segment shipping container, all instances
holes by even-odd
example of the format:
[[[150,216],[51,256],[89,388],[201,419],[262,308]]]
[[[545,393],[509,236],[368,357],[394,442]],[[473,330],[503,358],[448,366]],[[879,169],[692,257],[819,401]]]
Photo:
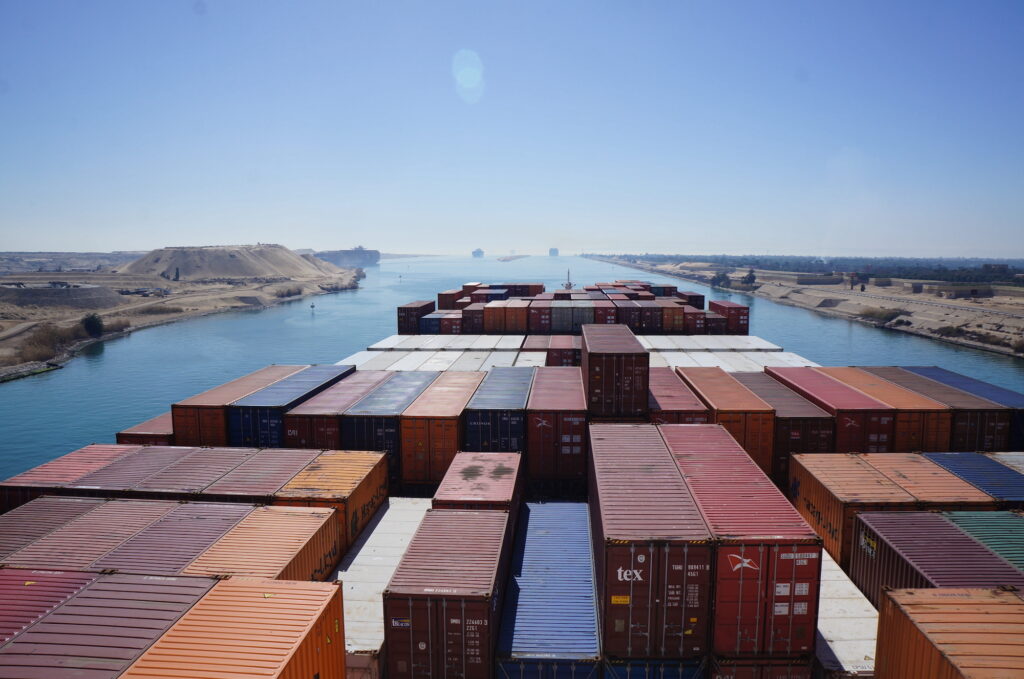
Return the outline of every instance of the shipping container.
[[[704,322],[705,330],[708,335],[723,335],[728,334],[728,320],[723,316],[719,314],[711,312],[705,312],[704,317]]]
[[[774,430],[770,476],[781,488],[788,485],[790,457],[795,454],[820,454],[834,452],[835,419],[830,415],[794,391],[763,373],[735,373],[730,375],[774,409]]]
[[[463,679],[490,679],[494,670],[494,651],[504,594],[508,547],[506,538],[508,513],[496,511],[429,510],[426,514],[383,595],[387,666],[386,675],[391,679],[457,676]]]
[[[651,423],[660,424],[699,424],[711,422],[712,414],[705,405],[670,367],[651,367],[649,371],[649,415]]]
[[[440,334],[441,328],[441,319],[445,317],[444,312],[435,312],[423,316],[419,318],[419,334],[426,335],[436,335]]]
[[[1024,394],[934,366],[916,366],[914,367],[905,367],[906,370],[966,392],[995,403],[1009,409],[1011,418],[1009,437],[1009,449],[1024,450]]]
[[[891,452],[894,438],[895,412],[892,408],[865,394],[811,368],[786,368],[766,367],[764,372],[836,417],[835,453],[864,452]]]
[[[117,444],[148,445],[164,445],[169,446],[174,445],[173,422],[172,413],[169,411],[116,433],[115,440]]]
[[[400,335],[412,335],[419,334],[419,319],[424,316],[435,311],[435,305],[433,301],[424,301],[423,300],[413,302],[397,307],[397,330]]]
[[[526,458],[529,478],[534,481],[583,481],[587,473],[587,413],[581,369],[572,367],[539,367],[536,371],[527,406],[527,437]]]
[[[31,618],[5,642],[0,635],[0,676],[32,679],[110,679],[127,676],[124,671],[218,584],[211,578],[189,577],[162,577],[117,573],[106,574],[4,569],[0,574],[0,583],[9,582],[11,587],[19,585],[21,592],[33,591],[32,604],[53,603],[46,610],[31,610]],[[61,601],[46,601],[45,593],[54,589],[67,596]]]
[[[815,676],[821,679],[867,679],[874,676],[874,658],[877,641],[878,615],[877,611],[827,552],[822,552],[821,592],[819,601],[818,640],[816,648]]]
[[[881,605],[885,589],[897,589],[943,587],[1024,587],[1024,574],[1006,561],[962,531],[940,514],[928,512],[903,512],[899,513],[864,513],[857,515],[855,546],[850,561],[849,576],[876,608]]]
[[[709,310],[714,312],[726,318],[726,326],[728,334],[737,335],[745,335],[749,334],[749,307],[728,301],[720,300],[712,300],[708,302]]]
[[[706,679],[706,666],[703,660],[691,661],[645,660],[624,660],[606,659],[603,664],[604,679]]]
[[[581,365],[582,343],[582,337],[567,335],[552,335],[547,349],[545,366],[577,366]]]
[[[349,375],[343,380],[303,403],[287,411],[284,416],[284,448],[311,448],[333,450],[342,449],[341,417],[345,411],[393,375],[390,371],[363,370]]]
[[[807,660],[747,659],[736,659],[717,657],[710,660],[709,679],[811,679],[813,674],[813,663]]]
[[[699,658],[710,651],[708,635],[711,612],[713,556],[712,536],[658,431],[653,425],[595,424],[589,427],[592,453],[589,474],[589,495],[600,619],[604,652],[608,657],[628,659]]]
[[[441,318],[439,324],[439,332],[444,336],[460,335],[462,331],[462,315],[461,311],[450,311]]]
[[[535,300],[530,303],[528,311],[528,331],[531,335],[538,334],[548,334],[551,332],[552,312],[552,302],[545,300]]]
[[[683,305],[667,299],[659,299],[655,302],[661,309],[661,322],[662,332],[666,334],[682,334],[686,332],[685,321],[685,315]]]
[[[1020,570],[1024,573],[1024,517],[1018,512],[990,511],[956,511],[944,513],[945,517],[963,531]]]
[[[507,301],[505,312],[505,324],[506,332],[511,333],[525,333],[529,332],[529,310],[531,306],[531,302],[527,300],[516,299]]]
[[[483,372],[447,372],[442,374],[423,391],[421,395],[404,410],[399,420],[401,436],[401,479],[404,484],[437,483],[442,479],[452,459],[461,447],[462,439],[464,410],[485,376]]]
[[[573,332],[572,319],[572,304],[571,300],[565,299],[557,299],[551,302],[551,327],[550,332],[553,334],[570,334]]]
[[[640,305],[634,300],[629,299],[627,300],[616,300],[615,303],[618,323],[626,326],[635,333],[642,333],[642,314]]]
[[[542,351],[546,352],[550,344],[550,337],[546,335],[529,334],[525,336],[524,341],[521,347],[522,351]]]
[[[274,505],[330,508],[335,510],[341,541],[341,554],[347,551],[388,496],[388,474],[386,457],[379,453],[364,451],[327,451],[317,457],[286,483],[274,495]]]
[[[643,334],[657,335],[663,333],[663,316],[662,307],[657,301],[651,300],[643,300],[636,302],[640,309],[640,327]]]
[[[753,461],[740,449],[720,425],[663,425],[658,428],[717,544],[714,595],[713,652],[724,657],[809,657],[814,653],[819,592],[821,539]]]
[[[617,306],[610,300],[606,299],[594,300],[594,324],[614,324],[618,323]]]
[[[684,330],[685,335],[704,335],[708,332],[706,324],[706,313],[699,307],[687,305],[682,307]]]
[[[895,452],[918,452],[932,450],[949,451],[952,432],[952,410],[944,404],[901,387],[871,373],[850,367],[824,367],[815,369],[895,409],[894,437],[891,450]]]
[[[120,445],[94,444],[82,448],[10,478],[0,483],[0,514],[26,503],[42,495],[41,489],[49,489],[60,488],[123,457],[131,455],[141,450],[141,446],[133,445]]]
[[[343,448],[350,450],[370,450],[388,453],[390,478],[398,478],[400,468],[401,442],[399,419],[401,414],[441,373],[415,371],[399,373],[380,385],[347,410],[342,417],[342,432]]]
[[[500,334],[506,332],[506,321],[505,321],[507,301],[490,301],[485,305],[483,315],[484,329],[484,333],[489,334]]]
[[[462,325],[461,330],[463,334],[480,334],[484,332],[484,310],[486,305],[483,303],[472,303],[462,309]]]
[[[496,367],[487,373],[465,410],[464,450],[472,452],[526,452],[526,408],[535,371],[532,367]]]
[[[547,359],[547,352],[535,351],[524,351],[518,353],[514,366],[517,367],[541,367],[546,365]]]
[[[345,619],[346,679],[379,679],[383,678],[384,628],[382,594],[431,503],[431,499],[391,497],[387,500],[341,562],[333,580],[338,580],[343,588]]]
[[[228,419],[228,406],[235,401],[305,369],[306,365],[273,365],[173,404],[172,417],[176,444],[183,446],[229,446]]]
[[[690,291],[676,291],[675,296],[685,301],[687,305],[703,310],[705,305],[705,297],[703,294]]]
[[[0,655],[6,642],[30,628],[33,624],[72,597],[101,575],[96,572],[74,571],[47,571],[7,568],[0,571],[0,600],[6,604],[0,615]],[[5,663],[0,658],[0,668]]]
[[[1024,508],[1024,475],[980,453],[952,452],[950,453],[924,453],[925,457],[1011,508]]]
[[[510,514],[510,531],[514,530],[522,489],[521,455],[517,453],[494,453],[458,452],[433,497],[432,505],[433,509],[490,510],[504,511]]]
[[[710,409],[713,417],[712,421],[723,426],[767,475],[773,473],[774,427],[774,409],[737,379],[720,368],[691,368],[677,367],[676,371]]]
[[[239,465],[203,490],[201,497],[205,500],[248,502],[256,504],[271,504],[276,492],[320,455],[320,450],[265,449],[248,458]]]
[[[987,677],[997,679],[1024,676],[1024,657],[1018,652],[1024,645],[1024,604],[1019,593],[997,589],[944,589],[895,590],[885,593],[879,613],[879,641],[876,660],[876,679],[961,679]]]
[[[103,500],[94,498],[58,497],[46,496],[34,500],[14,509],[0,517],[0,559],[3,559],[59,528],[103,504]]]
[[[583,327],[581,364],[589,413],[596,417],[646,417],[648,408],[649,370],[649,355],[629,329],[621,325],[606,326],[588,325]]]
[[[523,509],[512,555],[508,586],[497,647],[495,675],[499,679],[525,679],[529,677],[571,677],[577,679],[598,679],[601,675],[601,654],[597,614],[593,556],[587,505],[583,503],[527,503]]]
[[[179,679],[183,677],[224,677],[226,672],[234,677],[260,677],[266,679],[345,679],[345,636],[341,588],[330,583],[286,582],[254,578],[233,578],[218,583],[120,676],[124,679]]]
[[[1020,473],[1024,474],[1024,452],[1002,452],[998,453],[991,453],[988,455],[1000,463]]]
[[[460,288],[458,289],[446,290],[437,294],[437,310],[451,310],[456,308],[455,304],[457,300],[464,296],[464,291]]]

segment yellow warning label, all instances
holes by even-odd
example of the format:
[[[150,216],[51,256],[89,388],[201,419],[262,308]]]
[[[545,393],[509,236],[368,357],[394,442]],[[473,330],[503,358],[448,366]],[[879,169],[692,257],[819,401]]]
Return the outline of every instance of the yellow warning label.
[[[263,597],[266,599],[268,599],[273,597],[276,595],[273,593],[263,593]]]
[[[611,603],[614,605],[629,605],[631,602],[631,597],[627,595],[618,595],[620,596],[613,595],[611,598]]]

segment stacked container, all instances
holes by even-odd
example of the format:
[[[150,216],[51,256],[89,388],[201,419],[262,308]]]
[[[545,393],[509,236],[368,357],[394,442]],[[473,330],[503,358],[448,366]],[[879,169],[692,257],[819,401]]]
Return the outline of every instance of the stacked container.
[[[715,575],[715,610],[713,644],[715,655],[730,659],[808,660],[814,652],[821,562],[821,540],[768,478],[732,440],[724,429],[714,425],[664,425],[658,428],[711,532],[718,542]]]
[[[1009,507],[1018,508],[1024,507],[1024,475],[1014,469],[1010,468],[987,456],[976,453],[957,452],[955,453],[926,453],[925,457]]]
[[[119,444],[150,445],[174,445],[173,421],[172,412],[167,412],[116,433],[115,441]]]
[[[433,497],[432,505],[434,509],[487,510],[505,511],[511,515],[510,527],[514,526],[522,491],[521,455],[517,453],[482,453],[460,452],[455,457]]]
[[[586,478],[587,460],[587,415],[581,368],[563,367],[538,367],[536,371],[527,406],[527,466],[529,478],[533,481],[582,481]]]
[[[549,343],[547,348],[545,366],[579,366],[581,362],[581,351],[582,345],[580,337],[569,335],[554,335],[549,338]]]
[[[434,381],[404,410],[400,419],[401,437],[401,480],[407,484],[436,483],[442,479],[452,459],[461,447],[463,424],[463,412],[486,374],[480,372],[445,372]]]
[[[811,368],[790,368],[766,367],[765,372],[828,412],[836,419],[836,453],[864,452],[891,452],[894,436],[895,410],[863,393]]]
[[[435,305],[433,301],[425,301],[421,300],[402,305],[397,308],[397,328],[399,334],[419,334],[420,318],[435,311]]]
[[[771,474],[773,470],[774,426],[774,409],[731,375],[719,368],[676,368],[679,374],[709,408],[713,414],[713,422],[723,426],[766,474]]]
[[[426,514],[383,595],[387,675],[391,679],[456,676],[466,679],[490,679],[494,670],[494,653],[507,569],[507,534],[508,513],[496,511],[429,510]]]
[[[354,404],[392,376],[393,372],[365,370],[347,376],[344,380],[301,404],[287,411],[284,417],[284,446],[290,448],[312,448],[329,450],[342,448],[341,418],[343,413]]]
[[[588,411],[593,417],[645,417],[648,409],[649,357],[647,352],[629,329],[620,325],[588,325],[583,327],[582,364],[585,392],[587,397]]]
[[[1024,516],[1019,512],[987,511],[954,511],[943,514],[947,519],[961,530],[997,554],[1018,569],[1024,572]]]
[[[749,334],[749,307],[728,301],[717,300],[713,300],[708,303],[709,310],[726,318],[726,334],[739,335],[745,335]]]
[[[707,407],[670,367],[651,367],[649,371],[649,414],[651,422],[657,424],[693,424],[710,423],[712,416]]]
[[[679,291],[674,294],[677,297],[684,300],[686,304],[696,308],[696,309],[703,310],[705,305],[705,297],[703,294],[690,291]]]
[[[488,372],[466,407],[464,449],[468,451],[485,452],[524,452],[526,448],[526,408],[535,372],[533,367],[495,367]]]
[[[713,556],[712,536],[656,427],[650,425],[598,424],[590,426],[591,452],[589,495],[604,654],[612,659],[650,660],[680,658],[696,660],[710,652],[708,631],[711,615]]]

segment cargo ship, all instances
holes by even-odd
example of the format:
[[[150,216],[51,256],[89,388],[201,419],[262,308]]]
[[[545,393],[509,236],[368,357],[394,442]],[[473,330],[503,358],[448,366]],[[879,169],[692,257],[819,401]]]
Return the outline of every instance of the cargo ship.
[[[396,333],[330,365],[272,365],[170,405],[170,411],[116,434],[116,444],[91,444],[0,483],[0,602],[15,604],[0,613],[0,676],[198,677],[245,676],[353,679],[557,677],[759,679],[966,677],[979,664],[1024,677],[1022,656],[997,652],[1024,644],[1024,452],[1024,396],[935,366],[821,366],[749,332],[749,308],[646,281],[619,281],[548,291],[539,282],[471,283],[396,308]]]
[[[357,246],[356,248],[344,250],[322,251],[314,253],[316,257],[340,267],[358,267],[375,266],[379,264],[381,251],[366,249],[361,246]]]

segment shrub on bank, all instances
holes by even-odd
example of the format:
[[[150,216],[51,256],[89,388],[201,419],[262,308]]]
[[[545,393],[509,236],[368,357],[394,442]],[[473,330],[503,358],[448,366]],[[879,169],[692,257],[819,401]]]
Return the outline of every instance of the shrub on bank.
[[[280,288],[276,289],[274,292],[275,297],[280,298],[284,298],[296,296],[302,294],[302,288],[298,286],[292,286],[294,287]]]
[[[858,314],[864,318],[882,323],[888,323],[903,315],[911,315],[909,311],[902,309],[867,308]]]

